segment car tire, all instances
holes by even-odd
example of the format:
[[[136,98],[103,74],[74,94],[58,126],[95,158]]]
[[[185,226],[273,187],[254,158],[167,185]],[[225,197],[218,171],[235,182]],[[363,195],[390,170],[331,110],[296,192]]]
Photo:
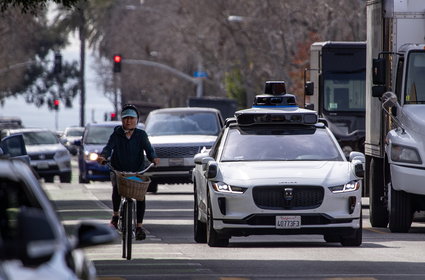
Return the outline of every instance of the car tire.
[[[324,236],[324,240],[329,243],[337,242],[341,242],[341,237],[339,235],[331,234],[325,234]]]
[[[373,227],[387,227],[388,223],[388,211],[384,203],[380,197],[384,197],[384,179],[382,178],[383,170],[383,164],[382,160],[374,158],[370,162],[370,166],[368,174],[369,196],[370,222]]]
[[[207,238],[207,242],[210,247],[227,247],[229,243],[229,238],[224,237],[222,236],[214,230],[213,225],[213,218],[211,204],[209,196],[208,196],[207,217],[207,232],[206,236]]]
[[[53,183],[54,181],[54,176],[46,176],[45,178],[44,176],[44,181],[47,183]]]
[[[81,173],[79,176],[79,183],[82,184],[86,184],[90,183],[90,181],[84,178],[83,177]]]
[[[411,226],[413,218],[414,213],[411,201],[411,195],[403,191],[394,190],[391,185],[391,197],[389,219],[389,228],[391,232],[396,233],[407,233]]]
[[[341,242],[342,246],[351,247],[357,247],[361,246],[362,242],[362,236],[363,224],[362,220],[363,220],[362,216],[362,212],[360,209],[360,219],[359,221],[360,225],[358,229],[354,229],[352,233],[353,234],[351,234],[347,236],[341,236]]]
[[[71,183],[72,174],[71,172],[67,172],[65,173],[64,173],[59,176],[60,178],[60,182],[63,183]]]
[[[154,182],[151,182],[148,187],[148,188],[147,192],[156,193],[157,193],[158,189],[158,183]]]
[[[196,189],[195,187],[194,194],[194,239],[196,243],[206,243],[207,241],[207,225],[199,220],[199,210],[198,206]]]

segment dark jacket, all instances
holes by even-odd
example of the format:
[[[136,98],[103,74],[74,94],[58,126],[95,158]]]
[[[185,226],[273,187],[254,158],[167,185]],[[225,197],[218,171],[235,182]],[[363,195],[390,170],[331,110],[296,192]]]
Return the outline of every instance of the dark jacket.
[[[126,137],[122,126],[117,126],[111,135],[106,146],[102,149],[101,155],[105,158],[111,157],[111,164],[113,168],[119,171],[124,171],[135,172],[143,170],[145,166],[145,160],[144,151],[147,157],[150,161],[157,157],[145,131],[136,128],[129,139]]]

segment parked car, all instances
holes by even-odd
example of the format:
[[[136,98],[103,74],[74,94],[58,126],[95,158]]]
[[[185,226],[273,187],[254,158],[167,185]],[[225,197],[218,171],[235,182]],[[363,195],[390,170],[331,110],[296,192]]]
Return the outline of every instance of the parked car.
[[[13,135],[0,139],[0,155],[2,158],[13,159],[17,159],[21,160],[27,164],[29,167],[30,165],[30,159],[27,153],[25,146],[25,143],[22,134],[15,134],[17,135]]]
[[[122,125],[122,123],[118,121],[109,121],[111,122],[95,123],[90,123],[85,126],[83,136],[81,141],[75,141],[75,143],[79,148],[78,158],[79,172],[79,183],[90,183],[90,181],[110,181],[110,171],[107,166],[98,164],[96,160],[99,154],[107,143],[111,134],[112,134],[115,128]],[[138,128],[143,129],[144,125],[142,123],[138,124]]]
[[[117,237],[117,233],[108,226],[92,222],[84,222],[79,224],[75,235],[71,241],[66,234],[65,230],[52,205],[37,179],[33,174],[29,166],[21,161],[0,159],[0,279],[85,279],[92,280],[96,279],[96,271],[92,262],[84,254],[81,248],[113,242]]]
[[[159,184],[168,184],[191,183],[191,172],[194,166],[193,159],[194,155],[198,153],[204,148],[210,148],[215,141],[223,125],[223,121],[220,112],[216,109],[208,108],[183,107],[179,108],[168,108],[155,110],[149,113],[145,123],[146,127],[146,131],[149,136],[150,141],[160,159],[160,164],[150,169],[146,174],[151,177],[152,181],[149,187],[149,192],[156,192]]]
[[[193,172],[194,192],[194,237],[196,242],[205,243],[213,247],[227,246],[232,236],[241,236],[271,234],[321,234],[327,242],[339,242],[345,246],[360,246],[362,241],[361,191],[364,159],[364,154],[357,152],[352,152],[348,161],[331,131],[318,120],[316,112],[298,108],[293,105],[278,107],[272,104],[273,109],[253,108],[236,112],[236,118],[227,120],[225,126],[213,147],[193,157],[196,164]],[[281,101],[281,96],[271,97],[273,102]]]
[[[72,126],[66,128],[60,138],[61,143],[65,146],[72,155],[77,155],[78,149],[79,148],[75,145],[75,141],[83,139],[82,138],[82,136],[84,131],[84,127]]]
[[[22,128],[20,129],[6,129],[2,130],[0,139],[6,136],[18,134],[22,134],[25,142],[26,150],[30,158],[30,163],[33,169],[37,172],[39,176],[44,178],[46,182],[53,182],[55,176],[59,176],[61,182],[70,184],[72,175],[71,166],[71,157],[68,151],[59,141],[53,132],[47,129],[37,128]]]

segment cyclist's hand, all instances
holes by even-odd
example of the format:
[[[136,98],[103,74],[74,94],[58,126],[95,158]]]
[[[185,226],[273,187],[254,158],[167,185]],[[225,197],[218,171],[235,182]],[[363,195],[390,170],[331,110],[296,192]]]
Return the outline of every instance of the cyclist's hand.
[[[153,162],[155,166],[159,165],[160,161],[160,159],[159,158],[155,158],[154,157]]]
[[[98,158],[96,160],[99,164],[104,165],[105,165],[107,161],[106,160],[104,157],[100,156],[98,156]]]

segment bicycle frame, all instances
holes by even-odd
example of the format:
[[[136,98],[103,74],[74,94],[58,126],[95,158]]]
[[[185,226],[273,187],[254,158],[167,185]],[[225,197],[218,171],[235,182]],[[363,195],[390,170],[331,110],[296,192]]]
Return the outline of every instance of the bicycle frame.
[[[136,209],[136,202],[133,198],[122,197],[119,208],[119,223],[118,228],[121,232],[122,236],[122,258],[126,258],[127,260],[131,260],[132,254],[132,240],[135,235],[135,229],[137,224]],[[137,172],[121,172],[122,173],[130,175],[140,174],[144,173],[155,164],[152,162],[148,167],[141,171]],[[115,173],[121,171],[115,171],[108,161],[107,165],[111,171]]]

